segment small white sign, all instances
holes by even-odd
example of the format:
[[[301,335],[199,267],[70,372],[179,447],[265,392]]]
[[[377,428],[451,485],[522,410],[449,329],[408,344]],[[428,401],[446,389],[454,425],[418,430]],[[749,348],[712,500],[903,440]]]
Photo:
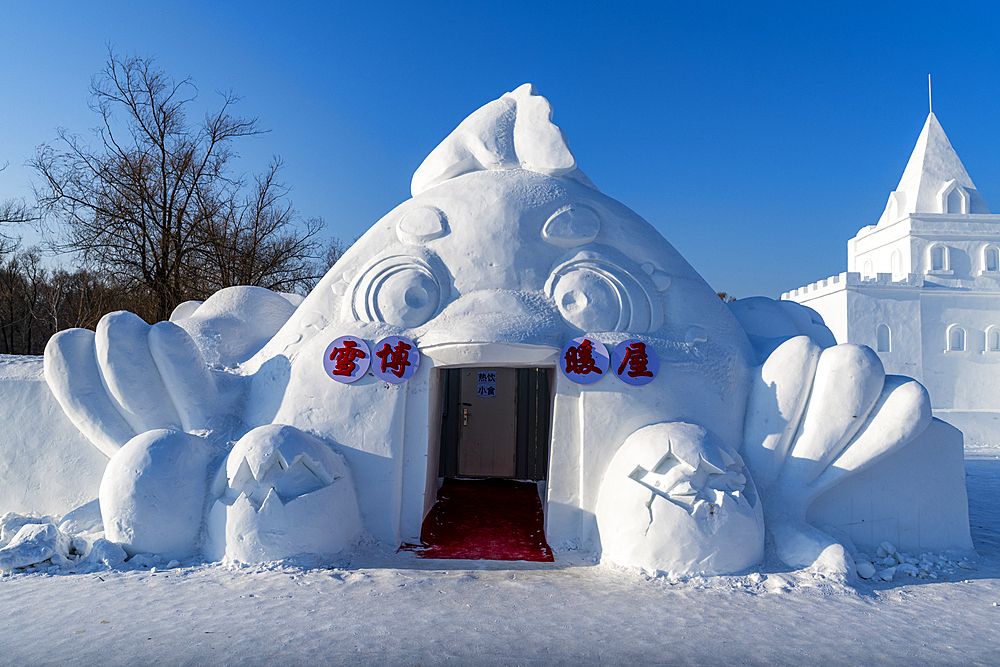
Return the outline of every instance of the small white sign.
[[[478,371],[477,388],[477,397],[487,398],[496,396],[496,371],[482,371]]]

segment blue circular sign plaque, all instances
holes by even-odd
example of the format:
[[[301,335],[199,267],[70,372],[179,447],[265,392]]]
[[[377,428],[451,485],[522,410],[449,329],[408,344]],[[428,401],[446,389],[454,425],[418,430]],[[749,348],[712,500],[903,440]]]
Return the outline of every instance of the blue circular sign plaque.
[[[649,383],[655,378],[659,370],[658,356],[655,350],[644,342],[636,339],[631,339],[619,343],[615,348],[611,356],[611,369],[620,380],[631,386],[641,386]]]
[[[559,363],[564,374],[572,381],[578,384],[591,384],[601,379],[607,372],[609,364],[609,356],[605,345],[599,341],[586,337],[578,337],[569,342],[561,351]]]
[[[328,346],[324,354],[323,365],[326,372],[332,379],[344,383],[351,383],[361,378],[368,371],[371,360],[371,354],[367,344],[361,339],[350,335],[337,338]]]
[[[372,369],[376,376],[387,382],[395,384],[401,383],[409,379],[416,371],[419,365],[420,357],[416,344],[408,338],[396,336],[391,336],[382,339],[375,346],[373,353]]]

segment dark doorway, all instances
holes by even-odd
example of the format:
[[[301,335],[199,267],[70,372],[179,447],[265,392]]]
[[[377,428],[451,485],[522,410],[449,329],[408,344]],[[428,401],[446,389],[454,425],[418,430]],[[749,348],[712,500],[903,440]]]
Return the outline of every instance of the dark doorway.
[[[552,552],[545,540],[542,482],[546,481],[550,439],[552,370],[541,368],[468,367],[443,370],[442,417],[438,472],[441,479],[434,505],[424,519],[420,546],[408,545],[424,558],[553,561]]]
[[[539,481],[546,480],[549,448],[551,404],[550,392],[551,370],[539,368],[477,368],[445,369],[444,382],[439,477],[497,477]]]

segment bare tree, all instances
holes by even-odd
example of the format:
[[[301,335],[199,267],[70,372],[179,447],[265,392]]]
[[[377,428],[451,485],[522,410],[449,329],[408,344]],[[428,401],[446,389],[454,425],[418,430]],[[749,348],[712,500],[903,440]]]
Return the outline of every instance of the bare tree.
[[[221,107],[196,124],[189,122],[186,112],[197,92],[191,80],[173,81],[148,58],[120,58],[111,51],[105,69],[91,81],[92,108],[101,118],[95,149],[65,129],[59,130],[58,147],[42,146],[31,163],[43,179],[34,196],[48,221],[58,223],[57,251],[78,253],[87,265],[93,266],[141,298],[139,314],[152,321],[166,319],[177,304],[188,299],[203,299],[218,288],[241,283],[286,289],[307,283],[319,246],[316,236],[323,225],[320,219],[302,222],[286,199],[287,189],[275,180],[280,160],[248,187],[244,179],[232,173],[233,140],[261,134],[257,119],[234,116],[230,108],[240,99],[231,92],[222,94]]]
[[[22,200],[12,200],[0,201],[0,227],[5,227],[30,223],[38,219],[36,211]],[[9,234],[4,230],[0,230],[0,261],[18,248],[20,241],[19,237]],[[9,165],[5,163],[0,169],[1,172]]]
[[[295,226],[296,213],[285,199],[288,190],[275,179],[281,164],[280,159],[275,159],[265,173],[255,177],[252,190],[240,200],[233,193],[206,225],[204,241],[208,263],[217,270],[205,272],[210,292],[229,285],[247,285],[265,287],[272,290],[290,292],[302,287],[309,287],[315,280],[318,268],[314,260],[317,249],[316,237],[325,225],[320,217],[305,220],[300,227]]]
[[[31,222],[37,219],[37,217],[32,209],[22,200],[7,200],[0,203],[0,225],[23,224]]]

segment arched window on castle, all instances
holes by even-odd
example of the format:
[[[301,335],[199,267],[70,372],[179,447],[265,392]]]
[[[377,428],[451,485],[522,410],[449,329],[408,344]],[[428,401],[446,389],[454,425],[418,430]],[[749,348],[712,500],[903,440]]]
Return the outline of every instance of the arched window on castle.
[[[894,250],[891,255],[891,271],[893,280],[899,280],[901,277],[901,256],[899,250]]]
[[[949,214],[969,214],[970,197],[967,191],[953,179],[944,184],[938,195],[942,213]]]
[[[951,352],[961,352],[966,350],[966,330],[957,324],[952,324],[947,331],[947,344],[946,351]]]
[[[863,267],[862,278],[865,279],[871,278],[873,275],[873,265],[871,260],[865,260]]]
[[[939,243],[930,247],[929,252],[929,263],[930,271],[949,271],[949,255],[947,246]]]
[[[953,189],[947,196],[947,202],[946,204],[948,213],[965,213],[965,203],[961,192],[957,189]]]
[[[983,272],[993,273],[1000,272],[1000,249],[993,245],[987,245],[983,251]]]
[[[1000,353],[1000,327],[994,326],[990,326],[986,331],[986,352],[996,353]]]
[[[876,352],[891,352],[891,332],[889,328],[886,324],[878,324],[876,331]]]

